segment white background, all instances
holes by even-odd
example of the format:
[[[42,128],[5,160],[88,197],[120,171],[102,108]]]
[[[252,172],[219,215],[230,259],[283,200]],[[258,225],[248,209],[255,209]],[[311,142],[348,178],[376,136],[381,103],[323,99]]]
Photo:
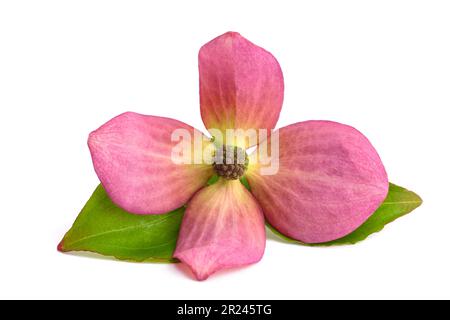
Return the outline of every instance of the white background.
[[[315,298],[450,298],[450,259],[449,158],[450,58],[450,3],[445,1],[166,1],[4,1],[0,2],[0,288],[0,298]],[[57,253],[56,246],[98,183],[86,144],[88,133],[119,113],[130,111],[176,118],[202,129],[198,103],[197,53],[202,44],[229,30],[236,31],[272,52],[280,62],[285,76],[285,101],[278,127],[308,119],[329,119],[352,125],[366,134],[378,150],[393,182],[415,191],[423,197],[425,203],[418,210],[388,226],[384,231],[355,246],[321,249],[286,244],[269,237],[265,256],[260,263],[240,270],[220,273],[203,282],[194,281],[175,265],[126,263],[98,257]]]

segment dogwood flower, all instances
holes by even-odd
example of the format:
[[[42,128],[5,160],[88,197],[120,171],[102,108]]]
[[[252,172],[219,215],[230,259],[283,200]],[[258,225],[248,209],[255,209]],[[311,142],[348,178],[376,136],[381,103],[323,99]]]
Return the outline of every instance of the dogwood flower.
[[[284,235],[308,243],[319,243],[338,239],[352,232],[368,219],[384,200],[388,191],[388,178],[380,158],[368,139],[353,127],[330,121],[314,121],[298,122],[276,131],[278,142],[277,173],[268,175],[262,174],[260,169],[265,165],[257,160],[261,145],[242,163],[175,163],[172,158],[173,146],[172,135],[175,130],[182,129],[194,135],[203,135],[200,131],[186,124],[176,120],[127,112],[111,120],[90,134],[88,143],[96,172],[104,188],[114,203],[133,214],[162,214],[186,205],[185,211],[174,256],[189,267],[198,280],[203,280],[218,270],[256,263],[262,258],[265,248],[265,220]],[[257,130],[271,130],[275,128],[282,107],[284,90],[283,75],[277,60],[267,51],[253,44],[237,33],[229,32],[202,46],[199,54],[200,90],[200,110],[205,127],[211,132],[224,132],[228,129]],[[220,140],[209,143],[228,156],[252,145],[232,145]],[[213,175],[219,175],[218,181],[211,185],[206,184]],[[249,183],[250,191],[239,181],[244,175]],[[192,141],[192,151],[197,147]]]

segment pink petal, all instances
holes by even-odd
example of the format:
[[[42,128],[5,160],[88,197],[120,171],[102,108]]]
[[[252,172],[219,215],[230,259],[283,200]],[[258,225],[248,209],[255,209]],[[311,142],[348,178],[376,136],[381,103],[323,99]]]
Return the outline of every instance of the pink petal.
[[[275,127],[282,107],[284,87],[282,71],[277,61],[272,54],[248,41],[238,33],[228,32],[204,45],[199,53],[200,91],[201,112],[204,124],[209,129],[213,128],[222,130],[229,129],[271,129]]]
[[[90,134],[88,142],[92,157],[95,170],[100,180],[108,194],[117,205],[130,212],[137,214],[156,214],[165,213],[180,207],[187,203],[191,196],[204,185],[213,173],[210,165],[201,165],[176,164],[171,160],[172,149],[176,143],[171,141],[172,132],[176,129],[186,129],[193,137],[195,129],[179,121],[171,119],[144,115],[128,112],[114,118]]]
[[[258,262],[262,258],[265,247],[265,232],[264,219],[261,209],[253,197],[238,180],[221,181],[214,184],[198,192],[189,203],[183,220],[176,250],[174,256],[189,266],[198,280],[203,280],[216,271],[226,268],[236,267]]]
[[[290,125],[279,130],[279,172],[275,175],[261,175],[256,165],[248,172],[248,180],[253,194],[259,202],[269,223],[282,233],[292,238],[308,243],[319,243],[338,239],[350,233],[360,226],[381,204],[388,192],[388,177],[379,156],[366,137],[352,127],[337,123],[325,121],[309,121]]]

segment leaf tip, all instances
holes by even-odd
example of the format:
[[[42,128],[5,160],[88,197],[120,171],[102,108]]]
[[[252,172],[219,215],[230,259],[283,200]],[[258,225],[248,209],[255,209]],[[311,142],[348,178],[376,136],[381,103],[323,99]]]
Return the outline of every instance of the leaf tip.
[[[416,192],[415,194],[418,200],[418,203],[417,207],[421,206],[423,204],[423,200],[422,197],[420,197]]]
[[[419,207],[423,204],[423,200],[421,196],[420,196],[416,193],[412,191],[408,190],[407,191],[411,194],[414,199],[415,203],[411,211],[412,211]]]
[[[66,250],[64,248],[64,240],[65,239],[61,240],[57,247],[57,250],[60,252],[65,252]]]

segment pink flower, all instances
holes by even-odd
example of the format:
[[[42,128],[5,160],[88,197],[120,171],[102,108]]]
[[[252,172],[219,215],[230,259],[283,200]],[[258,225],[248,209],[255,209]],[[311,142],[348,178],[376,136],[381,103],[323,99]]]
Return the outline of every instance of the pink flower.
[[[379,156],[366,137],[352,127],[329,121],[313,121],[299,122],[278,130],[279,144],[278,173],[264,176],[258,169],[263,165],[252,157],[249,165],[225,167],[208,163],[192,164],[175,164],[171,157],[174,144],[170,136],[177,129],[185,129],[193,135],[202,133],[188,125],[173,119],[125,113],[111,120],[90,135],[88,143],[97,175],[113,202],[127,211],[137,214],[162,214],[183,206],[187,206],[174,256],[190,267],[196,278],[201,281],[218,270],[251,264],[261,260],[265,249],[265,220],[282,233],[292,238],[308,243],[326,242],[343,237],[358,228],[381,204],[388,192],[388,178]],[[200,108],[203,121],[207,129],[215,128],[223,132],[227,129],[274,129],[282,107],[284,86],[281,68],[275,58],[267,51],[251,43],[237,33],[229,32],[202,46],[199,55],[200,89]],[[238,180],[242,175],[246,177],[251,188],[251,193]],[[220,175],[219,182],[207,186],[207,182],[215,174]]]

